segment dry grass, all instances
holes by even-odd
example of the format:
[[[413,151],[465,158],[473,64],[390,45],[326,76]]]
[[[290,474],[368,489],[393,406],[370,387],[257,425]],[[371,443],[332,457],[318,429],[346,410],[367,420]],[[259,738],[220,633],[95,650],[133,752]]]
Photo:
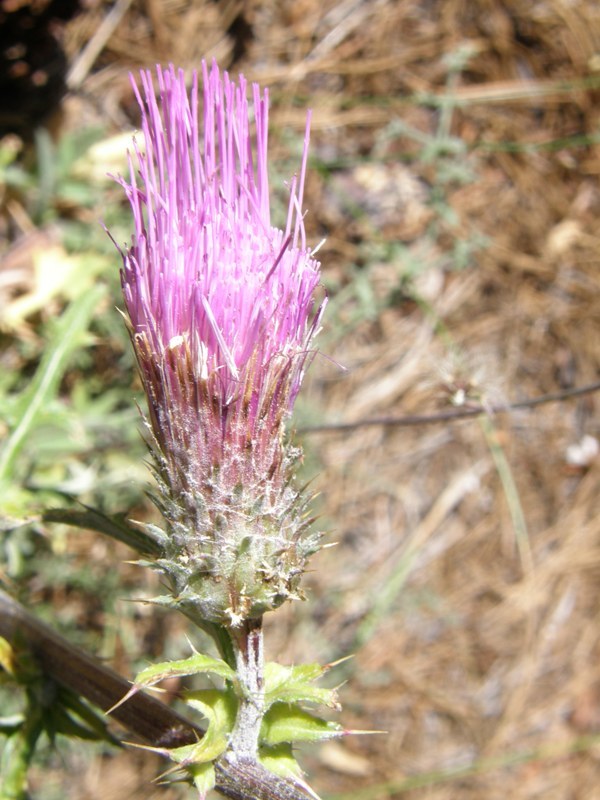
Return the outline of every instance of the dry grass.
[[[594,0],[578,2],[365,0],[206,2],[151,0],[133,4],[106,42],[78,97],[66,102],[66,127],[99,113],[115,127],[126,123],[130,104],[125,75],[129,68],[168,59],[189,69],[206,56],[273,87],[273,126],[302,128],[305,106],[314,107],[313,155],[330,167],[311,174],[307,191],[308,229],[313,240],[328,236],[322,257],[333,306],[322,348],[348,371],[318,359],[303,401],[306,420],[355,421],[371,416],[431,412],[445,408],[459,389],[493,404],[595,381],[600,369],[599,187],[598,115],[600,8]],[[348,727],[389,731],[387,735],[351,738],[305,755],[312,783],[324,795],[476,800],[592,800],[599,795],[600,759],[600,460],[569,466],[566,449],[588,435],[599,437],[598,400],[592,396],[493,418],[419,428],[358,428],[353,432],[305,434],[304,440],[321,495],[320,512],[338,547],[321,552],[308,579],[311,602],[273,616],[268,633],[272,655],[290,660],[335,659],[353,651],[342,693]],[[464,142],[473,179],[446,185],[445,206],[456,214],[456,225],[441,220],[432,204],[440,161],[426,162],[407,125],[432,138],[444,123],[434,102],[449,92],[455,103],[446,131]],[[122,757],[81,776],[69,797],[150,797]],[[72,61],[90,39],[111,4],[101,4],[71,24],[66,41]],[[456,241],[470,241],[475,232],[488,238],[465,271],[454,271],[451,250]],[[448,90],[448,58],[468,44],[473,54]],[[372,293],[368,314],[350,289],[361,279]],[[401,280],[411,259],[421,266],[413,281]],[[109,791],[97,789],[114,774],[124,777]],[[410,788],[410,776],[430,774],[421,788]],[[465,766],[452,781],[434,774]]]

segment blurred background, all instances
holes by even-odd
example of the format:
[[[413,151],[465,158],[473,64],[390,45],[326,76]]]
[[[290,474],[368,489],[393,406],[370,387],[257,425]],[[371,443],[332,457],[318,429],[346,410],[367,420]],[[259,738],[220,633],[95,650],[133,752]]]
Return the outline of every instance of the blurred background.
[[[36,515],[45,507],[74,507],[76,501],[146,521],[156,515],[144,492],[149,481],[135,400],[144,401],[119,312],[119,258],[100,224],[105,223],[120,244],[132,234],[120,189],[106,175],[125,170],[124,154],[138,120],[127,72],[171,61],[191,73],[204,57],[271,88],[271,169],[276,220],[282,219],[287,181],[299,165],[306,109],[313,108],[310,166],[305,197],[308,240],[320,249],[329,304],[316,357],[293,423],[305,452],[302,474],[318,492],[319,525],[336,546],[319,553],[305,582],[309,602],[290,605],[267,619],[267,656],[288,663],[355,656],[329,675],[340,688],[347,728],[388,731],[301,749],[301,760],[317,793],[338,800],[505,800],[592,800],[600,796],[600,476],[598,396],[591,393],[501,413],[493,409],[598,382],[600,362],[600,187],[600,7],[595,0],[162,0],[0,0],[0,473],[3,489],[0,583],[72,641],[94,652],[128,678],[150,661],[189,654],[184,621],[132,600],[156,594],[156,579],[130,562],[132,552],[97,533],[41,523]],[[163,765],[142,753],[59,739],[39,749],[30,789],[36,800],[176,800],[192,790],[151,784]],[[405,426],[396,422],[407,415],[433,415],[483,405],[483,417]],[[4,693],[3,712],[20,699]]]

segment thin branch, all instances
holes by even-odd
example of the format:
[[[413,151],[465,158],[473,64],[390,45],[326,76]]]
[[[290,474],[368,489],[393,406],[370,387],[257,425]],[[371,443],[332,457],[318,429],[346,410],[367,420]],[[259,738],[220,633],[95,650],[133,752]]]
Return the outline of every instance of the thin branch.
[[[337,432],[343,432],[361,428],[378,426],[389,427],[408,427],[452,422],[484,415],[492,415],[506,413],[517,410],[529,409],[542,405],[555,402],[559,402],[600,391],[600,381],[598,382],[513,403],[493,405],[470,404],[460,408],[444,411],[428,415],[410,415],[399,417],[390,416],[359,420],[354,422],[338,423],[325,423],[320,425],[306,426],[297,429],[298,434]]]
[[[0,589],[0,636],[16,647],[26,647],[46,676],[58,684],[70,689],[106,712],[131,689],[130,683],[93,657],[73,645],[34,617],[17,601]],[[159,701],[140,691],[111,713],[111,717],[144,742],[156,747],[174,747],[192,743],[203,737],[203,730]],[[259,764],[241,760],[235,763],[221,761],[216,764],[217,790],[233,800],[315,800],[313,796],[298,785],[275,776]]]

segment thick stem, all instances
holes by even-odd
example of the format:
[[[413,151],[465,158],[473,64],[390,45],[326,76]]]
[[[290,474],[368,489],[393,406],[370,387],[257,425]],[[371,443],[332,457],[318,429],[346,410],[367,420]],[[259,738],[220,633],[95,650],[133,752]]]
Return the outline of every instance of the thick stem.
[[[240,688],[238,712],[229,747],[229,759],[234,761],[245,760],[256,760],[258,755],[258,746],[260,729],[265,710],[263,673],[264,665],[262,619],[246,620],[239,629],[232,631],[232,641],[234,645],[236,662],[236,670]]]

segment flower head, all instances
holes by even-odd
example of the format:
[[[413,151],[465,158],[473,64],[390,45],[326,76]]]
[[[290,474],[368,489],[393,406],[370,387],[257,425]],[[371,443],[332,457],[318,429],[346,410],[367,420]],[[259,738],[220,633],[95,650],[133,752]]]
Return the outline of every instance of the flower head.
[[[229,623],[258,614],[293,596],[306,558],[316,547],[314,537],[303,535],[303,503],[289,481],[294,451],[285,443],[284,426],[298,393],[323,309],[313,298],[319,281],[319,265],[307,247],[302,216],[302,200],[308,141],[308,123],[299,178],[292,179],[285,231],[271,226],[267,167],[268,95],[253,84],[252,116],[242,75],[237,84],[213,64],[210,72],[203,63],[203,123],[201,127],[196,74],[189,96],[181,70],[157,68],[158,100],[151,72],[142,72],[134,90],[142,112],[143,146],[134,145],[129,181],[121,180],[133,212],[134,230],[131,246],[123,252],[122,284],[131,336],[148,402],[152,445],[161,491],[160,505],[168,524],[168,546],[159,567],[170,576],[177,603],[191,605],[208,619]]]

